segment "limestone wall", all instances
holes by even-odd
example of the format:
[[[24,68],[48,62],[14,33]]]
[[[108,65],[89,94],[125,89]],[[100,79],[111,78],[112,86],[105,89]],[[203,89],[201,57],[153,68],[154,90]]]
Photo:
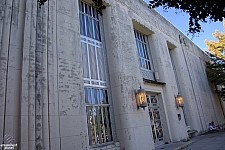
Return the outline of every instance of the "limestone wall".
[[[31,1],[22,0],[14,1],[4,0],[0,2],[1,9],[0,14],[1,18],[0,25],[0,30],[1,48],[0,53],[1,59],[0,66],[1,70],[0,75],[0,97],[1,116],[0,127],[0,140],[2,143],[4,135],[9,134],[13,136],[15,140],[14,142],[18,144],[18,149],[83,149],[87,147],[86,113],[83,98],[83,80],[81,58],[78,11],[77,1],[67,1],[67,4],[62,1],[50,1],[40,8],[35,0]]]
[[[134,150],[154,149],[148,109],[137,109],[135,94],[140,85],[150,92],[155,92],[160,95],[162,114],[164,118],[166,142],[177,141],[187,139],[186,126],[182,109],[176,108],[174,96],[178,94],[179,87],[177,86],[168,48],[168,42],[173,46],[173,52],[181,93],[184,99],[184,108],[187,125],[201,133],[208,129],[207,124],[213,120],[217,124],[225,123],[220,104],[208,81],[204,70],[206,57],[204,53],[173,26],[155,11],[148,9],[146,4],[141,0],[106,0],[107,7],[103,12],[104,34],[110,80],[111,98],[113,104],[112,119],[114,125],[115,141],[106,145],[96,146],[89,146],[88,140],[86,111],[85,106],[81,47],[80,42],[79,9],[77,0],[49,0],[40,9],[36,0],[0,0],[0,7],[0,132],[0,145],[6,135],[10,135],[14,138],[13,142],[18,144],[18,149],[26,150],[39,149],[70,149],[81,150],[85,149]],[[159,82],[165,82],[163,86],[144,83],[141,75],[133,29],[143,30],[148,37],[154,70],[159,73]],[[181,114],[182,120],[178,121],[177,114]]]

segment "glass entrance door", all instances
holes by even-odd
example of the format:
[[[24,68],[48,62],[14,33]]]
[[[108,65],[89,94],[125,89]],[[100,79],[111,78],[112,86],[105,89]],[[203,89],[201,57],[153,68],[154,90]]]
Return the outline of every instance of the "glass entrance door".
[[[163,143],[163,132],[161,120],[160,113],[159,105],[158,101],[157,96],[149,94],[146,95],[147,100],[149,113],[150,117],[152,131],[153,139],[156,147],[157,146],[162,145]]]

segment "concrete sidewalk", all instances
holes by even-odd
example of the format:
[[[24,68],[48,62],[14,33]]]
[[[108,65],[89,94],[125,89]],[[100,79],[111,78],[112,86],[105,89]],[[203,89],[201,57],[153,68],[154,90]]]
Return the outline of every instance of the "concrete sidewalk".
[[[156,150],[179,150],[183,149],[188,150],[225,150],[225,131],[223,130],[219,131],[217,131],[210,133],[208,133],[191,138],[190,141],[184,142],[179,142],[167,144],[157,147]]]

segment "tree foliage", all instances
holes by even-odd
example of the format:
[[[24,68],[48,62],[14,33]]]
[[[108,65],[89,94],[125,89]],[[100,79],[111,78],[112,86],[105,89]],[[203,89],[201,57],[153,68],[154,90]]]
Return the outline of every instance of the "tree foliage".
[[[199,33],[201,30],[200,20],[202,22],[207,22],[207,18],[211,21],[215,22],[218,21],[222,21],[225,16],[225,0],[203,0],[205,1],[197,0],[150,0],[149,3],[149,7],[151,8],[155,8],[161,6],[166,10],[166,9],[171,8],[179,9],[189,14],[190,15],[189,22],[189,28],[188,32],[192,34]]]
[[[217,29],[213,34],[214,38],[215,38],[218,40],[215,42],[211,40],[210,41],[206,40],[205,41],[206,44],[210,53],[220,58],[225,59],[225,54],[224,56],[225,48],[225,19],[223,22],[224,29],[224,33],[220,32]]]
[[[209,51],[210,61],[206,63],[207,65],[207,67],[206,72],[209,79],[213,84],[219,87],[216,91],[219,95],[220,97],[225,98],[225,19],[223,22],[224,30],[224,32],[219,32],[217,29],[213,34],[213,36],[218,40],[216,41],[212,41],[205,40],[206,45],[207,45]]]
[[[206,63],[207,66],[206,71],[208,79],[216,86],[216,92],[220,97],[225,98],[225,61],[223,59],[213,56],[215,55],[210,55],[211,57],[211,61]]]

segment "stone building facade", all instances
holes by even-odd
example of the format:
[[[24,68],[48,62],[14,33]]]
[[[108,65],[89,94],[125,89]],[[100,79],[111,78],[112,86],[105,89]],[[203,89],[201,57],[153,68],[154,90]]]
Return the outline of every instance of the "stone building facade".
[[[29,150],[51,150],[84,150],[88,149],[127,150],[149,150],[167,142],[174,142],[188,139],[188,130],[196,131],[196,135],[207,131],[209,122],[214,121],[216,125],[224,124],[223,104],[214,92],[214,88],[207,79],[205,71],[205,62],[209,57],[177,29],[155,11],[148,8],[147,4],[140,0],[105,0],[106,8],[100,16],[91,5],[91,0],[49,0],[40,8],[36,0],[0,0],[0,115],[0,144],[17,144],[14,149]],[[145,89],[148,105],[145,109],[137,108],[136,93],[140,86]],[[182,95],[184,102],[184,108],[176,107],[175,98],[178,94]]]

